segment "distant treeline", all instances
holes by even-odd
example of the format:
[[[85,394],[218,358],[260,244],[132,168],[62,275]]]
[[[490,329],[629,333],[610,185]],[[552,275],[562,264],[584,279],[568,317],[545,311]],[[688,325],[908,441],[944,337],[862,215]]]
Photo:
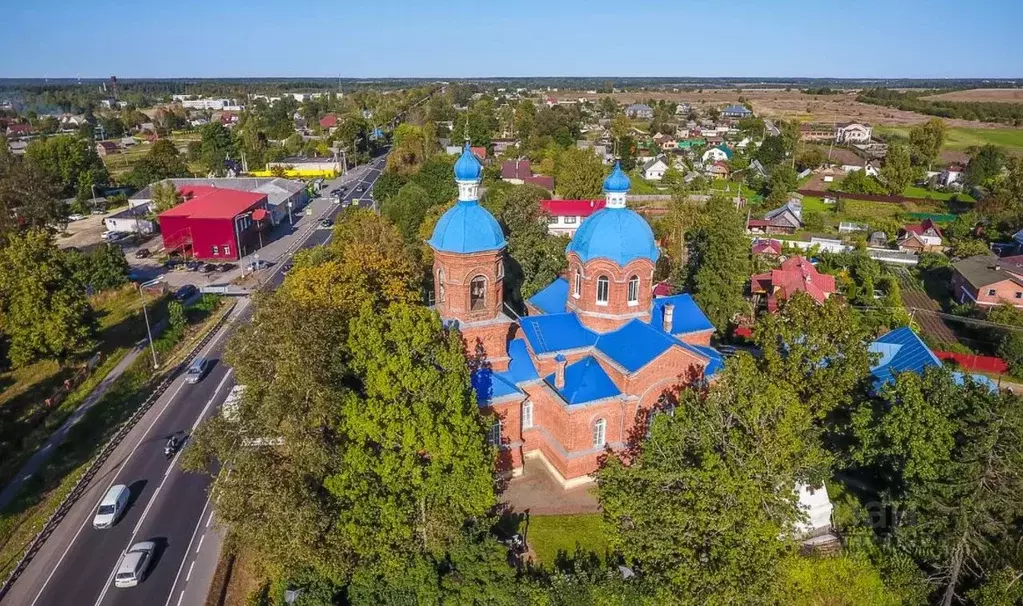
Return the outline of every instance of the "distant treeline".
[[[921,98],[946,91],[936,90],[904,92],[882,88],[873,88],[862,91],[857,97],[857,101],[946,118],[995,122],[1017,126],[1023,126],[1023,104],[1015,103],[930,100]]]

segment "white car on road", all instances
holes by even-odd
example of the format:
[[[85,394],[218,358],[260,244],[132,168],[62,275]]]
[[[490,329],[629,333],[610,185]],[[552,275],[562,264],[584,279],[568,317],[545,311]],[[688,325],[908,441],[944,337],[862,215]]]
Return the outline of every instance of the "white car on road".
[[[152,562],[156,546],[154,541],[144,541],[136,543],[127,551],[123,554],[118,565],[114,581],[115,587],[122,588],[134,587],[144,580]]]

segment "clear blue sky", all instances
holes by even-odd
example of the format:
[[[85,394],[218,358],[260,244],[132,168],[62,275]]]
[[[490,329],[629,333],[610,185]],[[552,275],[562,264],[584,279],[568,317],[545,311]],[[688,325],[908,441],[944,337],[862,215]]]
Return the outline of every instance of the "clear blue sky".
[[[434,0],[305,0],[292,2],[249,0],[245,2],[140,0],[5,0],[0,39],[0,77],[102,77],[345,76],[350,77],[617,76],[990,77],[1023,77],[1023,0],[865,0],[846,2],[827,0],[541,0],[494,1]]]

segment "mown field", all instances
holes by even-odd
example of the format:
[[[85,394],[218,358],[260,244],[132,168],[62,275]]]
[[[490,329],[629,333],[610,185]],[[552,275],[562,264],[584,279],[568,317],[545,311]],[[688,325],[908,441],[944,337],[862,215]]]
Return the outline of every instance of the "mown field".
[[[981,146],[988,143],[1002,146],[1014,153],[1023,154],[1023,129],[1005,128],[979,128],[953,127],[948,130],[945,147],[954,150],[964,150],[972,146]],[[874,129],[880,134],[893,134],[908,137],[909,127],[879,126]]]

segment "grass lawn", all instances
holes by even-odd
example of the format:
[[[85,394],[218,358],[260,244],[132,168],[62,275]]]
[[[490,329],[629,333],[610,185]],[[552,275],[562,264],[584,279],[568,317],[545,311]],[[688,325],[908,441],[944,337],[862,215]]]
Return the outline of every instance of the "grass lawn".
[[[809,212],[827,212],[834,208],[834,204],[829,205],[824,203],[822,199],[818,197],[806,196],[802,197],[803,210]]]
[[[525,540],[535,553],[541,564],[552,567],[560,551],[571,555],[575,550],[577,545],[585,551],[593,552],[603,560],[607,545],[602,533],[601,522],[602,514],[576,514],[578,515],[531,516]]]
[[[1004,147],[1016,153],[1023,153],[1023,129],[1007,128],[978,128],[954,127],[948,129],[945,146],[946,148],[956,150],[964,150],[972,146],[979,146],[990,143]],[[880,126],[875,129],[882,134],[893,134],[908,138],[909,126]]]
[[[902,195],[907,197],[916,198],[923,198],[940,201],[947,201],[955,198],[962,202],[975,202],[976,200],[966,192],[942,192],[929,190],[925,188],[914,186],[908,186]]]

